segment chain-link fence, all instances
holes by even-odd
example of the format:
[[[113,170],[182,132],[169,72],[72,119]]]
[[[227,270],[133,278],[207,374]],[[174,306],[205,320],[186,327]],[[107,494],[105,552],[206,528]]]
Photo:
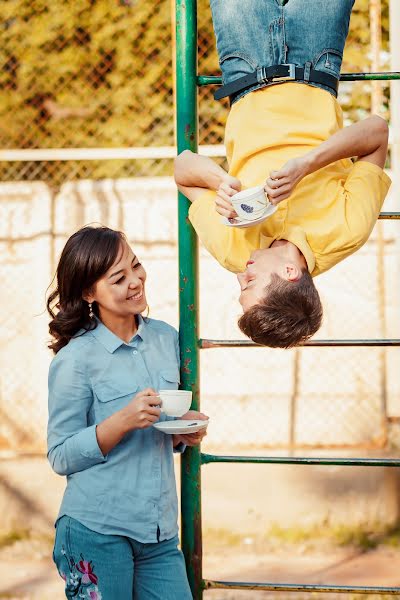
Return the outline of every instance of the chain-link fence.
[[[135,0],[108,1],[82,0],[71,3],[57,1],[49,4],[38,0],[21,0],[12,2],[0,1],[0,19],[2,23],[2,46],[0,50],[0,147],[24,149],[51,148],[96,148],[174,146],[174,106],[173,73],[174,39],[173,4],[170,0],[155,0],[151,2],[139,2]],[[2,162],[0,172],[1,180],[45,180],[59,186],[66,179],[117,177],[172,173],[171,160],[115,160],[60,162]],[[201,90],[201,143],[212,144],[222,142],[225,107],[212,101],[208,90]],[[203,66],[214,73],[218,70],[208,2],[204,0],[199,3],[199,56]]]
[[[136,0],[79,0],[72,2],[33,0],[0,0],[0,26],[2,41],[0,52],[0,147],[4,149],[93,148],[162,147],[174,145],[174,91],[173,79],[174,33],[174,0],[153,0],[147,3]],[[137,176],[146,175],[171,175],[172,160],[157,158],[138,160],[22,161],[0,162],[0,180],[43,180],[57,186],[70,179]],[[370,69],[368,18],[368,0],[356,0],[344,60],[344,70],[356,71]],[[227,111],[227,102],[214,102],[210,88],[201,88],[199,94],[200,144],[220,144],[223,140],[223,132]],[[208,0],[198,0],[198,27],[199,71],[204,74],[217,74],[219,70]],[[363,116],[369,107],[370,83],[358,83],[341,87],[341,98],[347,118]],[[383,0],[382,25],[382,64],[387,60],[388,28],[388,0]],[[381,110],[387,113],[387,93]]]
[[[160,176],[172,174],[171,153],[161,151],[174,146],[174,25],[172,0],[78,0],[71,2],[32,0],[0,0],[2,43],[0,50],[0,147],[5,150],[66,149],[104,149],[104,154],[117,148],[153,148],[146,159],[78,160],[20,158],[0,162],[0,178],[7,182],[0,189],[0,274],[3,284],[0,299],[1,348],[0,403],[0,450],[41,451],[45,448],[46,380],[50,353],[46,350],[47,326],[44,297],[53,274],[57,256],[68,234],[83,224],[95,221],[125,230],[148,268],[152,315],[177,325],[177,270],[175,189],[171,180]],[[202,407],[214,419],[205,445],[216,446],[292,448],[326,446],[386,448],[396,440],[400,392],[395,376],[399,351],[369,349],[281,350],[213,350],[202,352]],[[385,257],[382,278],[377,278],[378,238],[376,232],[366,248],[318,280],[325,306],[325,321],[319,337],[400,337],[398,317],[398,225],[387,223],[384,228]],[[234,324],[238,313],[237,292],[233,278],[203,251],[201,262],[201,337],[234,338],[241,336]],[[344,71],[369,70],[368,0],[356,0],[344,62]],[[199,89],[200,144],[221,144],[228,105],[213,101],[211,88]],[[199,72],[216,75],[219,71],[208,0],[198,0]],[[369,111],[369,83],[342,85],[340,98],[348,121]],[[388,1],[382,1],[383,52],[382,68],[387,67]],[[389,110],[387,86],[381,112]]]
[[[3,284],[0,299],[0,450],[43,451],[45,446],[47,392],[46,379],[51,353],[46,349],[48,316],[45,312],[45,291],[52,278],[57,258],[69,234],[85,223],[99,222],[124,230],[148,272],[148,297],[152,316],[178,325],[176,189],[171,178],[130,179],[68,182],[54,195],[43,182],[20,182],[0,185],[0,277]],[[386,449],[400,445],[397,430],[400,415],[399,348],[310,348],[289,351],[265,349],[220,348],[201,351],[201,407],[212,418],[204,449],[241,449],[258,448],[291,449],[324,447]],[[325,316],[318,338],[400,338],[398,245],[395,236],[397,223],[386,223],[384,230],[385,261],[383,275],[378,277],[378,233],[376,229],[367,245],[336,268],[319,277],[317,284],[323,300]],[[203,250],[200,259],[200,336],[204,338],[235,339],[242,337],[235,323],[239,312],[237,281]]]

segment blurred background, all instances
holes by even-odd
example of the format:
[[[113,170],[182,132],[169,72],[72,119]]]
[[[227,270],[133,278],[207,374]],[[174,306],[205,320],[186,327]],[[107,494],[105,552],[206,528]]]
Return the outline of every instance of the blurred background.
[[[50,561],[53,524],[65,482],[51,473],[46,461],[47,373],[51,358],[45,302],[61,250],[68,236],[84,224],[98,222],[124,231],[148,272],[149,315],[178,325],[177,198],[172,173],[175,149],[174,81],[174,2],[170,0],[76,0],[72,2],[33,0],[0,0],[0,279],[0,564],[0,598],[62,598],[62,586],[56,580],[45,589],[45,582],[56,578]],[[309,348],[286,351],[266,349],[211,349],[201,353],[201,408],[212,418],[203,450],[218,453],[366,456],[397,456],[400,444],[400,407],[399,348]],[[358,568],[365,582],[400,586],[399,567],[400,478],[398,469],[340,468],[208,465],[203,470],[203,515],[207,576],[237,576],[247,559],[254,567],[254,553],[289,557],[314,552],[310,565],[319,564],[315,552],[320,552],[322,573],[328,546],[337,563],[351,556],[375,556],[373,566]],[[318,338],[400,338],[400,262],[399,223],[381,221],[362,250],[317,279],[326,314]],[[355,0],[342,72],[400,70],[400,3],[396,0]],[[400,82],[341,83],[339,97],[347,125],[374,112],[390,122],[390,149],[386,169],[394,182],[383,210],[400,210]],[[200,337],[234,340],[242,337],[235,323],[240,311],[236,278],[200,249]],[[226,165],[223,136],[229,104],[213,100],[211,87],[199,88],[199,150]],[[208,0],[198,0],[198,26],[199,74],[219,74],[219,70]],[[304,579],[308,567],[299,561],[281,575],[271,562],[260,580],[297,580]],[[265,597],[257,593],[207,592],[210,598]],[[234,561],[227,574],[221,560],[221,543]],[[352,583],[355,576],[351,571],[341,583]],[[320,575],[331,583],[337,572]]]

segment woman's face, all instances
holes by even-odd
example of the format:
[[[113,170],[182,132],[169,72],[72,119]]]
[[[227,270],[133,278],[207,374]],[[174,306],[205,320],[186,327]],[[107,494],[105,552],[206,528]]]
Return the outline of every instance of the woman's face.
[[[121,247],[117,257],[114,263],[101,279],[96,282],[92,293],[88,294],[86,298],[88,302],[96,302],[99,309],[99,317],[103,320],[115,317],[120,318],[128,317],[143,312],[147,306],[145,291],[146,272],[130,247],[124,242]]]

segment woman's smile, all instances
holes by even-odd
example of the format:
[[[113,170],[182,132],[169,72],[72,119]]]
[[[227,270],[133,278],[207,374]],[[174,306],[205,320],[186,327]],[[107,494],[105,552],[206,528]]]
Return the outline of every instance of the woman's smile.
[[[134,294],[128,296],[127,299],[127,300],[132,302],[136,301],[140,301],[143,299],[144,295],[144,290],[141,290],[141,291]]]

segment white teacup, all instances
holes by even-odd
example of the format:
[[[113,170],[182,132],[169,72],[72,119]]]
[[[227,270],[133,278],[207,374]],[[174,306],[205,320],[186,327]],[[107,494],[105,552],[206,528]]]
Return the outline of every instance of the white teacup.
[[[238,216],[241,220],[252,221],[262,217],[269,203],[264,190],[264,184],[246,189],[235,194],[230,199],[235,210]]]
[[[166,390],[159,390],[159,396],[162,402],[161,409],[167,416],[179,417],[185,414],[190,408],[192,400],[192,392],[185,390],[173,390],[170,389]]]

